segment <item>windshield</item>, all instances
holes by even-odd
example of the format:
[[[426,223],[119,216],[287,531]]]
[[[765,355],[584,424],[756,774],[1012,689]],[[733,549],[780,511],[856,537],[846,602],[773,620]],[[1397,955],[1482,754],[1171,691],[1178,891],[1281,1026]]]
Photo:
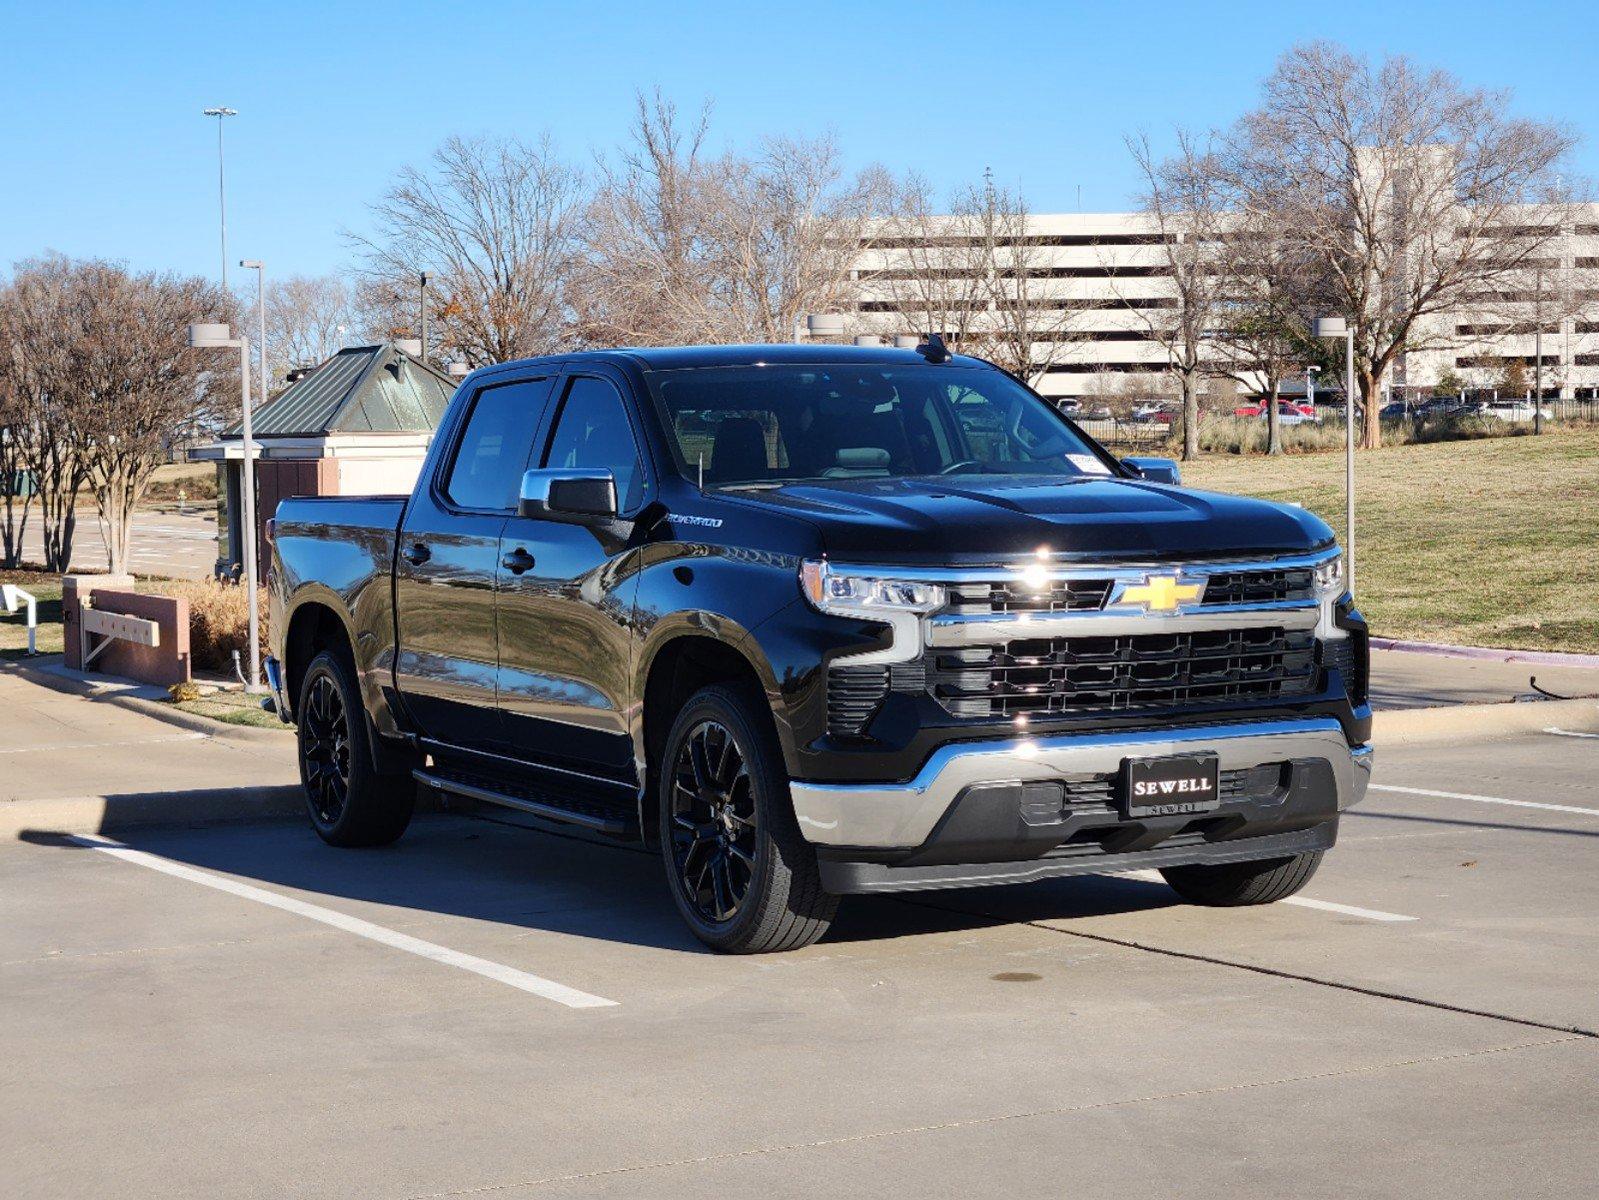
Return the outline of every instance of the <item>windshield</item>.
[[[984,474],[1063,476],[1110,475],[1111,469],[1089,441],[1048,405],[999,371],[936,365],[771,365],[652,372],[649,379],[681,469],[692,479],[702,473],[706,487],[742,487],[871,478]]]

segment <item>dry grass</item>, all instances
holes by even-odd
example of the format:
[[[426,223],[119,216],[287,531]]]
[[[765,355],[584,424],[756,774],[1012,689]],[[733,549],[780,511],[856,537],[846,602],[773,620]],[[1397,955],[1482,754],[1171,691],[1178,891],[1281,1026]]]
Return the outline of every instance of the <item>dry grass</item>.
[[[1599,652],[1599,429],[1570,426],[1543,435],[1387,447],[1357,456],[1357,596],[1376,633],[1386,636],[1499,647]],[[1184,466],[1184,480],[1192,486],[1302,503],[1342,532],[1344,522],[1342,454],[1319,454],[1277,458],[1212,455]]]
[[[196,581],[151,581],[143,590],[188,598],[190,610],[190,641],[191,659],[194,669],[232,673],[232,652],[236,650],[245,655],[248,643],[247,591],[242,587],[219,583],[213,580]],[[259,596],[261,654],[267,654],[267,592],[261,588]]]

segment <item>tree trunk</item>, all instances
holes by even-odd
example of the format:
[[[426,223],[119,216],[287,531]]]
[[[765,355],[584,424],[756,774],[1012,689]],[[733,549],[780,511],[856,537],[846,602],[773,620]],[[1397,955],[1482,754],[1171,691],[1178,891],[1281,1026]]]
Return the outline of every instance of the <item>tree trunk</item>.
[[[1191,461],[1197,459],[1199,453],[1198,440],[1198,424],[1199,420],[1198,397],[1192,372],[1186,371],[1181,374],[1181,379],[1184,434],[1183,461]]]
[[[1365,409],[1360,446],[1365,449],[1375,449],[1380,447],[1381,441],[1380,418],[1379,414],[1383,373],[1373,371],[1368,367],[1357,367],[1362,402]]]
[[[1268,439],[1267,455],[1278,455],[1282,454],[1281,423],[1278,405],[1279,401],[1280,382],[1274,379],[1271,382],[1267,413]]]

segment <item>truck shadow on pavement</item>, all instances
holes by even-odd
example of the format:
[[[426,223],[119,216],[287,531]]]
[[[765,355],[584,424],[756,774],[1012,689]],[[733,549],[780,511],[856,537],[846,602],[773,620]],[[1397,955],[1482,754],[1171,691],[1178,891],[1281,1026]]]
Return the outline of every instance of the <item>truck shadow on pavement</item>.
[[[344,909],[371,921],[428,936],[422,927],[434,916],[454,917],[591,939],[695,953],[709,953],[683,926],[670,899],[658,854],[476,815],[420,814],[400,842],[382,849],[342,850],[326,846],[303,824],[288,821],[155,827],[106,828],[102,836],[188,866],[299,894],[301,899]],[[1003,888],[953,889],[924,895],[847,897],[824,944],[863,943],[1045,919],[1059,920],[1161,908],[1177,902],[1164,884],[1106,876],[1086,876]],[[26,829],[18,835],[23,842],[93,853],[85,843],[63,834]],[[379,906],[378,910],[351,909],[340,901]]]

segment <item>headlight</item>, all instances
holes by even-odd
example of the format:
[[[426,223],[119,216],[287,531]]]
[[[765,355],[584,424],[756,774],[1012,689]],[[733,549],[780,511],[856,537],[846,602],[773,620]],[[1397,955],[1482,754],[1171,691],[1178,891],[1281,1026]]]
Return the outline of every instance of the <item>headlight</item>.
[[[1338,554],[1314,566],[1314,585],[1317,597],[1324,600],[1335,599],[1342,595],[1344,588],[1344,571],[1342,555]]]
[[[947,597],[945,589],[938,585],[919,581],[878,577],[865,573],[836,569],[826,562],[809,560],[802,563],[800,574],[801,589],[813,607],[828,614],[884,619],[896,614],[932,612],[945,604]]]

